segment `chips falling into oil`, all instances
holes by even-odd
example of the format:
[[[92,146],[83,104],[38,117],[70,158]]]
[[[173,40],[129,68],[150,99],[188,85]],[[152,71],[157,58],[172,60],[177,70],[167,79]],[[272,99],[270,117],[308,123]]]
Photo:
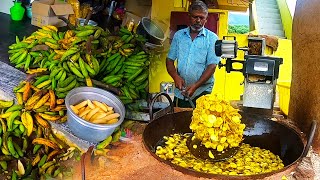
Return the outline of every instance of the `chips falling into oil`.
[[[229,102],[225,101],[217,94],[209,94],[199,97],[196,102],[196,107],[193,111],[192,121],[190,125],[190,129],[194,132],[194,137],[200,140],[205,147],[215,149],[220,152],[227,148],[237,147],[241,142],[243,138],[243,132],[246,124],[241,123],[241,116],[238,112],[238,110],[232,107]]]

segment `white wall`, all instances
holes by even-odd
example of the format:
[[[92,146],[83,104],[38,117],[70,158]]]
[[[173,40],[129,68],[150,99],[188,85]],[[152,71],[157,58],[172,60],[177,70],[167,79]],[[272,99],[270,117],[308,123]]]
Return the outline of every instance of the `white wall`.
[[[1,0],[0,5],[0,12],[8,14],[10,14],[10,7],[13,6],[13,1],[11,0]]]
[[[293,19],[295,10],[296,2],[296,0],[286,0],[289,10],[291,14],[292,19]]]

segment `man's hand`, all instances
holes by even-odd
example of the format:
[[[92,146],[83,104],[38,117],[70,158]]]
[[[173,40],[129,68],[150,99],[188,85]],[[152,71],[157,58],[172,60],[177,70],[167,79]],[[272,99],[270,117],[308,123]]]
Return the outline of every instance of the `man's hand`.
[[[185,93],[182,95],[187,96],[191,97],[197,89],[199,87],[195,84],[193,84],[187,87],[186,88]]]
[[[209,65],[208,65],[206,69],[198,81],[195,83],[186,87],[185,93],[183,94],[184,96],[188,95],[190,98],[194,93],[195,91],[211,77],[212,77],[212,76],[215,70],[216,66],[217,65],[211,64]]]
[[[184,88],[185,82],[183,79],[184,78],[182,78],[178,75],[173,78],[175,83],[175,87],[179,89],[180,90],[182,90],[183,86]]]

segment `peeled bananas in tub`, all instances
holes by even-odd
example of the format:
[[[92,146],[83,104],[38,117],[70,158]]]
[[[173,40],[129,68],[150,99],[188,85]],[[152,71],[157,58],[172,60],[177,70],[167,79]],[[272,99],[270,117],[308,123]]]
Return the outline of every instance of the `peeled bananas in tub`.
[[[118,122],[118,118],[120,117],[120,114],[113,111],[113,107],[107,105],[107,104],[97,101],[94,100],[92,101],[88,99],[74,105],[71,105],[70,107],[74,113],[78,115],[81,118],[89,122],[99,124],[112,124]]]

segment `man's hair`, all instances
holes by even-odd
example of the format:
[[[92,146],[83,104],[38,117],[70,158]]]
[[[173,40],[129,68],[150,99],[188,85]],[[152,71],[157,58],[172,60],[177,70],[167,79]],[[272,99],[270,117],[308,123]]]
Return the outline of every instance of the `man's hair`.
[[[200,10],[204,12],[208,13],[208,8],[207,6],[203,1],[199,0],[194,0],[191,5],[190,5],[188,10],[189,12],[190,13],[195,10]]]

